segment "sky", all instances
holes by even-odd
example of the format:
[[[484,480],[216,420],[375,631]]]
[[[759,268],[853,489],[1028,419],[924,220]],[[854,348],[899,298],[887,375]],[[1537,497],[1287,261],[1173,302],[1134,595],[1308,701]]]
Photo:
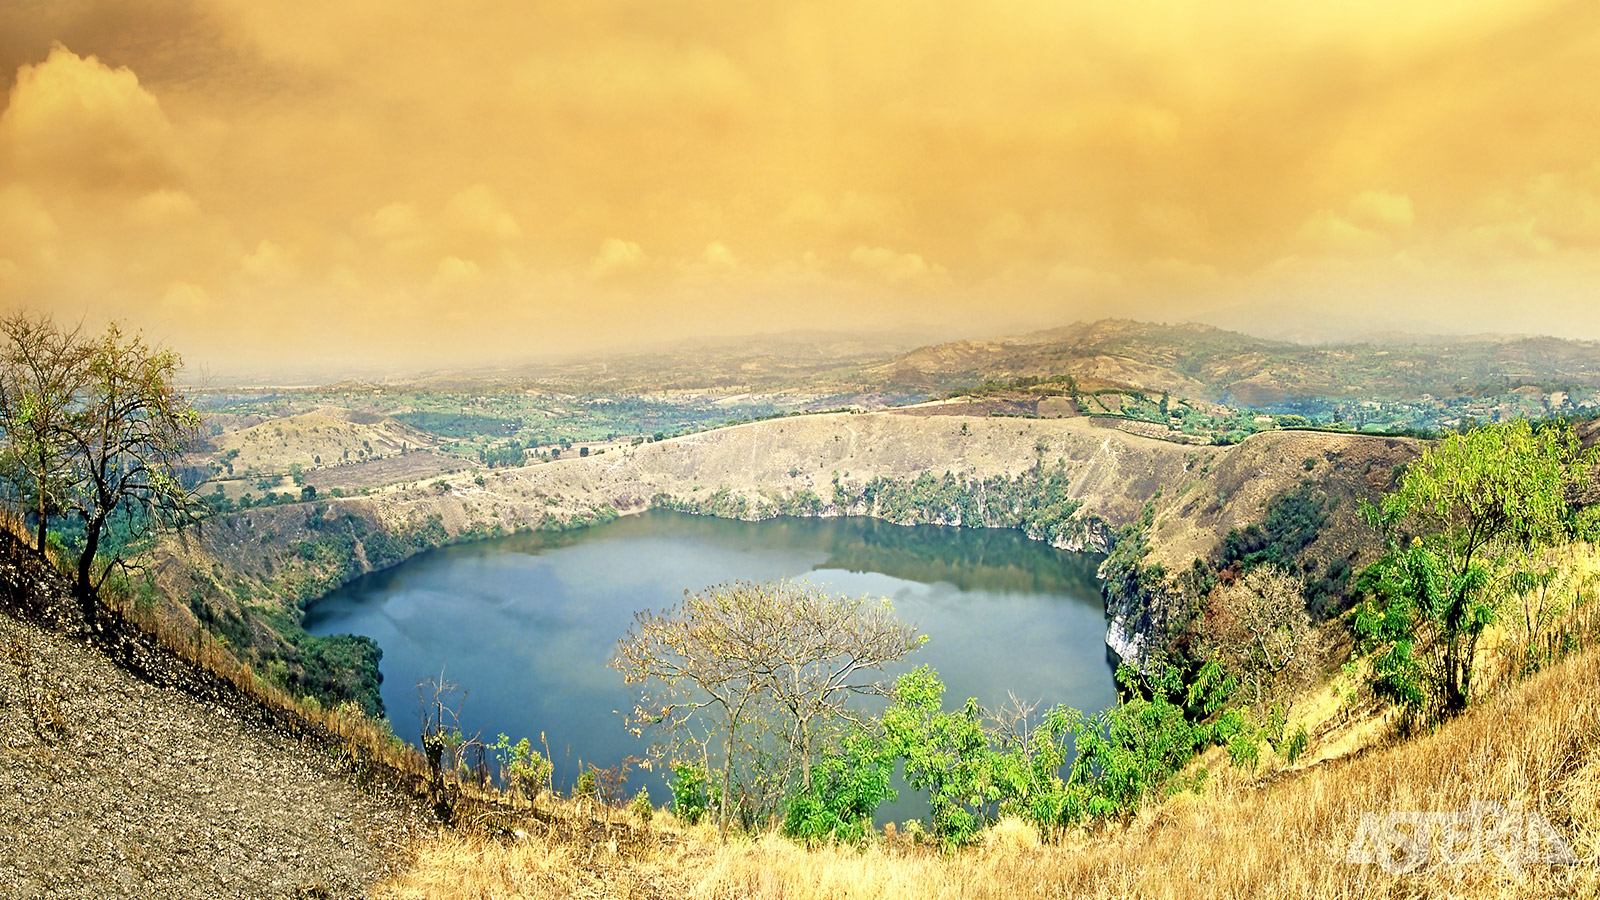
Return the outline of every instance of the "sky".
[[[118,318],[213,372],[305,365],[421,367],[599,352],[686,337],[811,329],[986,337],[1110,316],[1217,324],[1268,336],[1325,341],[1380,330],[1541,333],[1600,339],[1600,4],[1590,0],[1360,0],[1315,4],[1260,0],[987,0],[876,0],[433,2],[398,0],[5,0],[0,26],[0,303],[92,325]]]

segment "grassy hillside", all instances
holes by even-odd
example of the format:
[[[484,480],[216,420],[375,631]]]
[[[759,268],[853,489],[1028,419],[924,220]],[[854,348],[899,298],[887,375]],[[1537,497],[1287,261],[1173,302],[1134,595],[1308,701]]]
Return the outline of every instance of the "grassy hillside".
[[[1018,822],[992,828],[982,846],[950,855],[903,840],[879,840],[863,851],[844,847],[807,850],[776,835],[718,845],[712,832],[659,821],[646,825],[623,816],[616,825],[577,837],[569,830],[536,830],[509,842],[466,834],[444,834],[418,845],[414,867],[376,892],[386,898],[596,896],[723,898],[1005,898],[1020,897],[1193,898],[1232,897],[1294,898],[1594,896],[1600,888],[1600,650],[1592,648],[1483,703],[1435,732],[1407,742],[1385,743],[1333,760],[1287,767],[1272,763],[1264,776],[1242,773],[1215,757],[1201,762],[1217,771],[1203,794],[1183,794],[1149,806],[1128,823],[1066,834],[1057,843],[1041,844],[1037,831]],[[1575,865],[1552,865],[1533,858],[1509,867],[1492,850],[1457,864],[1443,860],[1438,843],[1411,872],[1350,859],[1365,813],[1464,812],[1482,800],[1547,821],[1576,857]],[[1525,848],[1525,829],[1501,836],[1503,849]]]

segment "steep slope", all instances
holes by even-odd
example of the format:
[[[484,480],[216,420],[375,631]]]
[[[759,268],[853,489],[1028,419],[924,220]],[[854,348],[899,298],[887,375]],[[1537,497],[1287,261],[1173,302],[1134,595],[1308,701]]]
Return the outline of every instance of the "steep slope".
[[[360,789],[334,758],[315,745],[277,731],[248,703],[152,647],[123,643],[118,652],[135,662],[137,675],[86,643],[61,579],[0,533],[0,714],[0,833],[14,839],[0,840],[0,897],[35,898],[130,897],[264,898],[364,896],[371,881],[392,871],[405,844],[426,826],[424,814],[390,794]]]

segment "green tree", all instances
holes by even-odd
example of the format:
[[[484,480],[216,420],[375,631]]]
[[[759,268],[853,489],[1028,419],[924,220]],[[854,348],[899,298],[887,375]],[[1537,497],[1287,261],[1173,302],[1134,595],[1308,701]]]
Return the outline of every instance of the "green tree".
[[[197,504],[175,474],[182,455],[198,436],[199,417],[176,382],[182,360],[173,350],[147,345],[140,335],[127,336],[115,322],[89,346],[85,357],[86,385],[67,427],[73,458],[73,484],[78,486],[70,506],[82,519],[85,529],[84,548],[78,564],[77,586],[87,616],[93,622],[95,614],[94,596],[108,573],[123,562],[119,551],[96,564],[101,542],[113,517],[144,514],[157,523],[182,523],[197,510]]]
[[[80,404],[85,387],[85,347],[77,329],[63,330],[47,317],[17,311],[0,322],[7,343],[0,353],[0,425],[6,440],[4,468],[18,496],[36,517],[37,530],[36,549],[42,555],[47,545],[48,519],[63,508],[72,489],[72,447],[67,434],[68,419]]]
[[[864,840],[870,832],[873,814],[884,801],[894,799],[896,792],[890,785],[896,757],[893,747],[877,729],[859,727],[849,731],[817,761],[812,770],[810,783],[797,787],[788,800],[783,829],[787,836],[809,843],[841,842],[856,843]]]
[[[1454,714],[1467,706],[1480,637],[1497,616],[1497,589],[1505,583],[1499,576],[1515,555],[1527,560],[1530,549],[1557,540],[1569,531],[1574,517],[1568,498],[1575,484],[1588,477],[1595,457],[1581,450],[1575,432],[1564,424],[1535,430],[1527,421],[1520,420],[1453,435],[1433,446],[1407,468],[1399,488],[1367,512],[1370,520],[1390,537],[1392,551],[1363,576],[1361,588],[1370,596],[1357,615],[1356,628],[1374,650],[1374,687],[1379,693],[1416,714]]]
[[[946,844],[961,844],[971,839],[981,825],[984,807],[1000,799],[1000,789],[995,777],[995,757],[982,723],[982,714],[975,699],[969,699],[960,711],[945,711],[941,705],[945,688],[931,668],[922,666],[901,677],[895,684],[895,702],[882,714],[883,727],[890,744],[903,760],[907,782],[913,789],[928,791],[934,833]]]

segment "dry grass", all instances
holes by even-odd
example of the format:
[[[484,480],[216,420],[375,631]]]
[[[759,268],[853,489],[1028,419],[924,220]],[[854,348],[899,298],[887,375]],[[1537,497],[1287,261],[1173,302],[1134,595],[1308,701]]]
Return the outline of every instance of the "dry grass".
[[[1253,781],[1223,773],[1203,796],[1183,795],[1146,809],[1134,821],[1041,844],[1033,830],[1018,822],[1002,822],[977,847],[947,856],[923,845],[881,840],[864,850],[840,848],[805,849],[774,835],[719,846],[709,834],[657,825],[650,839],[616,849],[599,839],[535,832],[508,842],[444,832],[419,848],[411,871],[375,892],[385,898],[499,898],[579,896],[727,898],[887,898],[1146,897],[1150,898],[1446,896],[1476,898],[1527,896],[1596,896],[1600,887],[1600,652],[1592,647],[1488,700],[1435,733],[1330,762]],[[1379,866],[1344,861],[1364,812],[1465,811],[1473,801],[1493,802],[1545,816],[1581,861],[1576,866],[1527,865],[1517,874],[1491,856],[1472,864],[1448,864],[1436,858],[1411,874],[1386,874]]]

